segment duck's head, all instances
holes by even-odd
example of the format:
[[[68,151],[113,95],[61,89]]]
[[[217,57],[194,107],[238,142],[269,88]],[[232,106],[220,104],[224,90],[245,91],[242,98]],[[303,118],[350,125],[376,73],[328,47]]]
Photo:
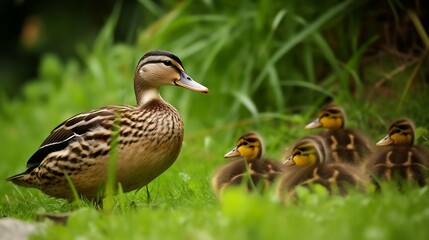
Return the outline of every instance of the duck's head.
[[[404,119],[395,120],[397,121],[393,122],[389,128],[388,133],[385,137],[376,143],[377,146],[386,146],[390,145],[401,146],[412,146],[414,143],[415,128],[413,123],[411,120],[403,118]]]
[[[140,60],[136,68],[134,83],[135,92],[138,104],[141,105],[154,95],[158,95],[158,90],[160,86],[168,85],[179,86],[194,91],[208,93],[208,89],[204,86],[193,80],[186,72],[180,59],[174,54],[170,52],[161,50],[157,50],[146,53]]]
[[[236,147],[234,148],[229,152],[224,155],[225,158],[242,157],[248,160],[261,158],[263,151],[263,144],[262,139],[260,135],[254,132],[250,132],[242,135],[238,140],[236,144]]]
[[[305,129],[322,128],[331,129],[337,129],[344,128],[345,122],[345,115],[344,110],[339,106],[334,104],[330,104],[326,106],[319,112],[319,114],[318,118],[317,118],[305,126]]]
[[[285,159],[283,162],[284,165],[289,166],[310,166],[310,165],[323,163],[327,157],[327,148],[324,141],[322,137],[316,135],[310,136],[305,137],[298,141],[292,149],[291,153],[286,155]]]

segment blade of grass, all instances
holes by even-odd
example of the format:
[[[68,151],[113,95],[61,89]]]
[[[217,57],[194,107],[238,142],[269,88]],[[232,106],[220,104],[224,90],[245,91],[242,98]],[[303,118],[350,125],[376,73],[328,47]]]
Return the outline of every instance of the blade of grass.
[[[315,67],[313,55],[311,51],[312,48],[310,43],[307,40],[304,44],[303,49],[303,53],[304,65],[306,76],[307,81],[312,82],[310,83],[315,83],[316,80],[314,70]]]
[[[107,22],[104,26],[101,31],[98,35],[94,43],[94,54],[103,59],[104,54],[106,53],[105,49],[113,43],[113,34],[115,27],[117,24],[120,14],[122,5],[122,1],[117,1],[113,8],[113,10],[111,14],[107,20]]]
[[[414,67],[412,72],[408,78],[406,82],[406,84],[397,108],[397,112],[399,113],[401,109],[407,95],[409,91],[414,80],[419,72],[420,69],[425,59],[429,52],[427,48],[422,57],[415,67]]]
[[[261,72],[256,78],[255,82],[251,91],[254,92],[259,86],[268,73],[270,65],[275,65],[276,62],[298,44],[305,40],[308,36],[314,33],[319,30],[322,26],[349,7],[355,0],[347,0],[349,1],[344,1],[337,5],[332,8],[301,31],[295,35],[282,46],[268,61],[265,65]]]
[[[307,88],[321,93],[332,98],[333,98],[336,96],[331,92],[327,90],[327,89],[316,84],[300,80],[288,80],[282,82],[282,86],[295,86]]]
[[[246,108],[252,115],[255,119],[259,119],[257,118],[258,114],[258,111],[256,106],[250,97],[246,94],[241,92],[235,91],[233,91],[232,94],[242,105],[246,107]]]
[[[410,10],[409,12],[408,10],[408,14],[412,21],[417,31],[426,47],[427,48],[429,48],[429,38],[427,33],[419,18],[415,12]]]
[[[163,13],[161,8],[156,5],[155,1],[139,0],[137,1],[141,4],[153,14],[157,16],[159,16]]]
[[[268,77],[270,87],[271,87],[275,102],[277,111],[281,111],[282,107],[283,109],[284,100],[281,87],[281,82],[280,84],[278,73],[276,69],[277,68],[270,68],[269,71],[269,79]]]
[[[407,81],[399,103],[397,109],[398,113],[401,109],[407,95],[415,78],[419,72],[419,71],[429,52],[429,38],[423,26],[418,17],[414,11],[408,11],[408,14],[411,19],[412,20],[414,25],[422,40],[426,46],[426,48],[424,52],[417,63]]]
[[[116,193],[116,174],[118,155],[119,143],[120,115],[118,115],[115,120],[112,126],[112,133],[110,137],[110,146],[108,163],[106,183],[105,186],[105,199],[103,205],[103,210],[108,214],[112,213],[114,205],[114,197]]]
[[[76,204],[76,206],[81,206],[83,205],[83,201],[82,201],[76,188],[72,180],[68,174],[66,172],[64,175],[68,183],[74,199],[73,204]]]
[[[158,20],[152,24],[144,31],[139,35],[138,40],[138,45],[142,46],[146,49],[151,49],[157,45],[157,41],[153,41],[158,38],[162,38],[162,36],[167,32],[167,29],[171,28],[173,23],[181,14],[188,4],[189,2],[185,1],[181,1],[172,8],[169,12],[165,14]]]
[[[352,57],[347,63],[348,68],[357,69],[359,62],[361,58],[372,44],[376,42],[379,38],[377,35],[375,35],[370,38],[358,49],[355,52]],[[359,87],[361,89],[363,89],[362,82],[358,80],[360,79],[358,78],[354,78],[355,82]],[[354,70],[355,72],[357,71],[355,70]]]

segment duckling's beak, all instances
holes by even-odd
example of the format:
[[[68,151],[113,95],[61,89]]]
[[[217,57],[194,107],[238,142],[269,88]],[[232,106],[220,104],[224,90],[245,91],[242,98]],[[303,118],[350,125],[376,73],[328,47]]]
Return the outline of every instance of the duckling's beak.
[[[238,148],[236,147],[229,152],[224,155],[224,158],[229,158],[236,157],[240,156],[240,152],[236,149]]]
[[[283,165],[289,166],[293,166],[297,164],[296,163],[293,159],[293,155],[290,156],[290,157],[283,161]]]
[[[187,89],[194,91],[206,93],[208,93],[208,88],[193,80],[186,72],[182,71],[181,74],[180,79],[175,81],[174,80],[175,85],[180,86]]]
[[[376,143],[376,146],[386,146],[390,145],[394,142],[391,138],[389,133],[388,135],[387,135],[382,139]]]
[[[322,125],[319,118],[318,118],[314,120],[305,126],[305,129],[310,129],[322,127]]]

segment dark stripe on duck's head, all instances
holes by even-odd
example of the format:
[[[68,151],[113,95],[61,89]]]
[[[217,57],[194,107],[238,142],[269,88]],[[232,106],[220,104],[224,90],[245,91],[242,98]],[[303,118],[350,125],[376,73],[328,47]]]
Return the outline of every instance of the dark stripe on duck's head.
[[[334,104],[328,104],[320,111],[319,115],[319,119],[326,119],[331,123],[328,125],[334,125],[330,127],[334,129],[340,128],[344,128],[346,120],[346,116],[344,111],[343,108],[338,105]],[[336,121],[340,120],[340,122],[333,122],[330,120],[336,120]],[[325,124],[327,124],[325,120],[324,127],[326,128]]]
[[[396,127],[402,130],[410,130],[408,129],[414,130],[414,124],[410,121],[412,120],[407,119],[403,118],[405,119],[400,119],[396,121],[391,124],[390,128]]]
[[[340,106],[333,104],[329,104],[322,109],[321,113],[326,113],[335,115],[344,117],[345,115],[344,111]]]
[[[261,137],[257,133],[253,132],[249,132],[244,134],[239,138],[242,139],[243,139],[249,142],[254,142],[261,141]]]
[[[146,53],[140,60],[139,63],[144,59],[151,56],[166,56],[172,59],[178,63],[183,67],[183,66],[182,62],[178,56],[170,52],[163,50],[157,50]]]
[[[414,144],[415,132],[415,128],[414,124],[411,120],[406,118],[401,118],[403,119],[399,119],[392,123],[389,129],[388,133],[390,136],[397,135],[409,136],[408,142],[409,146]]]
[[[318,156],[318,159],[319,163],[317,164],[323,164],[327,161],[329,161],[328,154],[328,149],[325,142],[323,138],[317,135],[310,135],[312,136],[307,136],[301,139],[296,145],[296,147],[299,146],[304,146],[305,149],[308,150],[311,148],[314,148]],[[308,145],[310,146],[305,146]]]
[[[237,144],[237,148],[241,147],[242,146],[246,146],[252,148],[256,148],[260,149],[257,151],[257,158],[260,158],[262,155],[264,150],[264,146],[262,138],[258,133],[254,132],[249,132],[244,134],[238,139]]]

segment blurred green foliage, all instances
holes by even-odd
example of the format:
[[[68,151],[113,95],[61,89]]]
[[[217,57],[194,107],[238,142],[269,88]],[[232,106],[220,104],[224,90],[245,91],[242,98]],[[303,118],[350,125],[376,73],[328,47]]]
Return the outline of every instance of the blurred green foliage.
[[[116,218],[98,214],[84,204],[77,206],[47,197],[38,191],[13,187],[9,182],[0,188],[0,215],[30,219],[39,212],[62,212],[80,209],[70,221],[69,227],[54,226],[42,237],[81,236],[81,229],[94,238],[121,236],[137,239],[141,234],[150,237],[212,238],[216,236],[263,239],[283,235],[331,238],[334,231],[340,239],[384,239],[406,237],[423,240],[425,225],[428,219],[427,189],[411,189],[407,195],[396,191],[370,195],[358,194],[346,199],[304,194],[305,201],[302,205],[282,206],[270,195],[249,197],[236,192],[219,204],[209,186],[211,173],[223,162],[222,155],[231,148],[239,135],[248,130],[259,130],[264,137],[267,147],[266,155],[278,158],[286,146],[305,134],[304,125],[325,102],[333,101],[344,106],[348,115],[348,126],[361,129],[375,139],[383,136],[389,123],[397,117],[407,116],[415,120],[418,127],[418,143],[427,144],[429,117],[424,110],[424,104],[429,103],[427,47],[422,39],[427,32],[427,4],[421,1],[417,4],[396,0],[374,2],[349,0],[303,1],[150,1],[140,0],[136,12],[145,15],[129,23],[129,38],[121,42],[115,36],[115,32],[124,27],[124,4],[116,3],[110,16],[92,44],[77,44],[76,55],[64,58],[55,52],[45,52],[38,67],[37,79],[23,86],[21,96],[10,99],[0,94],[0,121],[2,164],[0,179],[24,170],[25,162],[56,124],[77,113],[110,104],[135,104],[132,80],[136,63],[145,52],[155,49],[169,50],[180,56],[189,75],[209,88],[208,95],[167,87],[161,90],[162,96],[179,110],[185,123],[185,142],[177,163],[148,186],[152,195],[150,202],[143,190],[118,196],[114,208]],[[414,13],[424,26],[418,33],[415,23],[409,20]],[[411,219],[414,231],[406,228],[407,219]],[[338,222],[346,226],[339,229]]]

